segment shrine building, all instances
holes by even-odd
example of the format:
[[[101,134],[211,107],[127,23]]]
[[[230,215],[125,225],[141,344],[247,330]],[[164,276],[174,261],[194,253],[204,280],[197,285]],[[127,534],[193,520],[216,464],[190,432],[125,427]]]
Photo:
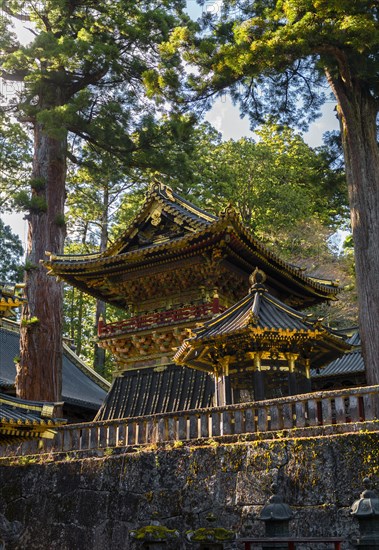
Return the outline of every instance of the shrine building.
[[[306,392],[311,390],[310,369],[320,369],[352,349],[345,336],[322,325],[322,320],[312,318],[300,311],[312,305],[337,299],[338,283],[309,276],[300,268],[282,260],[264,245],[244,226],[235,210],[229,206],[218,217],[195,206],[161,183],[155,183],[148,191],[145,202],[126,230],[106,251],[97,254],[56,256],[52,252],[44,263],[49,273],[86,293],[124,310],[125,320],[108,324],[101,320],[98,329],[99,344],[115,357],[117,365],[112,386],[96,418],[102,420],[198,408]]]

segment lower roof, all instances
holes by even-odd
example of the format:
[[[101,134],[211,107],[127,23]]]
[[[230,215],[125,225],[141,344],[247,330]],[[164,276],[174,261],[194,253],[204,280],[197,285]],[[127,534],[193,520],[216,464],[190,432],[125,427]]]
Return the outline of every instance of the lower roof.
[[[127,371],[122,376],[115,378],[110,391],[97,415],[95,420],[103,420],[132,417],[210,407],[213,405],[214,382],[208,374],[188,368],[175,365],[168,365],[164,370],[149,368]]]
[[[69,404],[79,406],[96,412],[99,408],[106,396],[107,391],[110,387],[109,383],[103,379],[87,366],[83,365],[81,360],[70,350],[64,344],[63,355],[62,380],[62,400]],[[20,354],[19,341],[20,339],[16,324],[9,325],[9,321],[0,327],[0,388],[6,390],[14,387],[16,374],[16,369],[14,359]]]
[[[13,443],[18,439],[23,440],[37,438],[53,438],[56,433],[54,429],[58,426],[67,422],[63,419],[55,416],[61,403],[49,403],[23,400],[4,394],[0,393],[0,445]]]
[[[348,374],[359,374],[365,372],[365,367],[362,355],[360,350],[355,350],[336,359],[320,370],[312,370],[311,373],[312,378],[325,378],[335,376],[340,376]]]

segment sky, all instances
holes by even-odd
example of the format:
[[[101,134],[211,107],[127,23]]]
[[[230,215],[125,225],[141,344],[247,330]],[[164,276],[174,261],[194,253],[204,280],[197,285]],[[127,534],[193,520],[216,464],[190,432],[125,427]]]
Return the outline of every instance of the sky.
[[[221,133],[224,140],[232,139],[237,140],[243,137],[255,137],[249,126],[249,121],[247,117],[241,119],[238,106],[233,105],[229,96],[225,95],[222,99],[217,100],[205,118]],[[310,125],[309,131],[303,135],[306,142],[312,147],[316,147],[322,145],[322,136],[326,131],[338,129],[338,122],[334,111],[335,103],[331,102],[326,102],[322,109],[322,116]],[[23,214],[10,214],[0,213],[1,218],[6,224],[11,226],[12,231],[19,236],[25,250],[27,238],[27,223],[23,218]],[[200,7],[195,0],[187,0],[187,10],[190,16],[195,19],[201,15],[202,11],[209,11],[217,15],[219,8],[219,0],[206,0],[204,6]],[[27,43],[32,36],[30,32],[23,30],[23,22],[17,22],[16,29],[21,41]]]

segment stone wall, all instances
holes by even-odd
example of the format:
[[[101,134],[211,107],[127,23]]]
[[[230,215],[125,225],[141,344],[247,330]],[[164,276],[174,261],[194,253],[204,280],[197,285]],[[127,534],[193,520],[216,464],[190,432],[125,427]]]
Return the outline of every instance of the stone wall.
[[[226,443],[210,440],[200,446],[175,444],[168,448],[130,449],[126,452],[106,450],[103,457],[82,458],[72,455],[50,456],[0,460],[0,513],[9,528],[3,537],[7,538],[6,549],[77,550],[133,549],[138,547],[129,538],[129,531],[157,520],[163,525],[182,532],[207,525],[206,516],[211,512],[217,517],[216,524],[240,532],[247,514],[254,513],[253,526],[254,537],[263,534],[264,526],[256,517],[270,495],[270,484],[277,480],[285,500],[296,513],[291,523],[291,534],[314,536],[357,535],[357,523],[349,515],[349,508],[362,489],[362,478],[371,475],[375,485],[379,478],[379,432],[322,437]],[[170,547],[178,550],[197,546],[188,544],[182,539]],[[234,542],[226,548],[239,548]],[[349,543],[342,548],[353,548]]]

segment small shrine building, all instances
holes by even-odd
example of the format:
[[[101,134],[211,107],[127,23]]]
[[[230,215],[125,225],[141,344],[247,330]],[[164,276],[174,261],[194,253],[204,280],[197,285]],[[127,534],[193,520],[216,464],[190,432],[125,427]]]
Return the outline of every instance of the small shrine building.
[[[256,269],[250,278],[251,286],[249,294],[230,308],[193,331],[192,337],[185,340],[173,358],[176,363],[210,373],[215,381],[215,391],[216,405],[221,406],[241,401],[241,391],[245,392],[249,400],[263,400],[269,397],[275,397],[277,388],[289,395],[311,392],[311,365],[317,368],[339,355],[351,349],[345,338],[336,332],[322,324],[320,319],[313,319],[308,315],[295,310],[270,294],[264,284],[266,278],[263,271]]]
[[[213,371],[193,364],[186,366],[174,363],[173,355],[190,333],[203,323],[209,326],[213,319],[244,299],[249,283],[249,276],[257,268],[265,273],[265,289],[278,308],[287,308],[287,317],[281,321],[294,323],[295,313],[299,310],[324,301],[335,300],[339,290],[337,282],[310,277],[300,268],[282,260],[258,240],[242,223],[234,208],[226,208],[218,217],[203,210],[186,200],[162,183],[155,183],[148,191],[144,204],[122,235],[103,253],[84,255],[56,255],[48,252],[49,258],[44,264],[50,274],[97,298],[125,310],[124,321],[107,324],[101,321],[98,328],[99,344],[115,356],[117,364],[112,387],[96,419],[101,420],[212,406],[215,402]],[[321,367],[344,352],[343,337],[327,336],[328,344],[323,347],[318,339],[318,352],[310,355],[310,362],[317,357],[317,366]],[[279,381],[267,388],[267,396],[288,394],[289,389]],[[306,316],[298,314],[308,333],[316,334],[318,327],[306,323]],[[228,399],[245,399],[242,392],[235,391]],[[265,309],[266,297],[261,301]]]

